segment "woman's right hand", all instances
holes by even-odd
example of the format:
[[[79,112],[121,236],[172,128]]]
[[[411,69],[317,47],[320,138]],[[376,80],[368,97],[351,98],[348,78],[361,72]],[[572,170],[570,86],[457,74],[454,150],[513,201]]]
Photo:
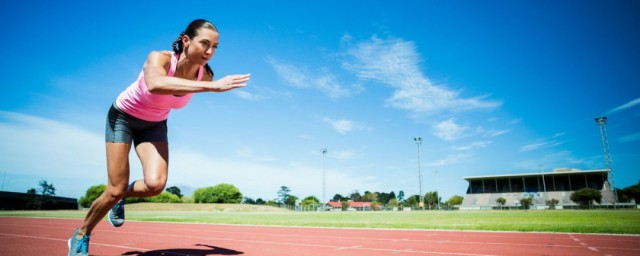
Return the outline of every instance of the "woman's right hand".
[[[232,75],[226,76],[220,79],[212,81],[212,90],[216,92],[222,92],[238,88],[244,87],[246,86],[246,82],[250,79],[251,74],[246,74],[242,75]]]

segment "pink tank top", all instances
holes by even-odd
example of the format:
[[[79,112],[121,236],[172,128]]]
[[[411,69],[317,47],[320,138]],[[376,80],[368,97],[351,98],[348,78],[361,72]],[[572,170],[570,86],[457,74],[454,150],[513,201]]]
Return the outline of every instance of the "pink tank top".
[[[190,100],[193,94],[188,94],[181,96],[154,94],[150,93],[147,87],[144,77],[144,71],[142,71],[136,81],[132,83],[129,87],[118,96],[115,103],[118,108],[126,113],[143,120],[155,122],[166,120],[168,117],[171,109],[178,109],[184,107]],[[178,61],[179,55],[174,53],[172,56],[170,68],[168,72],[168,76],[174,76]],[[198,74],[197,80],[201,81],[203,74],[203,66],[200,66]]]

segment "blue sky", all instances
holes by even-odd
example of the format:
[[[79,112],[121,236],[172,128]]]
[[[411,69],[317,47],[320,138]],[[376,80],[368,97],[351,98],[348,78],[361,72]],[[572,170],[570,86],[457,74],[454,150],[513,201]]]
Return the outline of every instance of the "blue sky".
[[[326,200],[337,193],[345,195],[355,190],[418,194],[418,157],[414,137],[420,136],[423,191],[438,190],[444,199],[466,193],[465,176],[539,172],[557,168],[604,169],[600,132],[593,117],[607,114],[609,143],[618,188],[636,184],[640,178],[640,18],[640,4],[636,1],[325,1],[305,5],[295,1],[191,1],[183,3],[160,1],[133,3],[129,1],[46,3],[35,1],[13,1],[0,3],[2,38],[5,45],[0,62],[3,90],[0,102],[0,172],[3,190],[24,192],[44,179],[54,184],[60,196],[81,197],[89,186],[107,182],[103,137],[106,111],[117,95],[136,79],[149,50],[169,50],[173,41],[192,19],[205,18],[216,24],[220,32],[220,46],[210,63],[218,78],[229,74],[252,73],[248,87],[227,93],[197,94],[186,108],[172,112],[169,121],[170,155],[169,186],[179,186],[187,191],[221,183],[235,184],[247,197],[275,199],[280,186],[288,186],[296,197],[322,196],[322,170],[326,171]],[[142,176],[139,162],[132,153],[132,179]],[[329,149],[324,159],[322,148]]]

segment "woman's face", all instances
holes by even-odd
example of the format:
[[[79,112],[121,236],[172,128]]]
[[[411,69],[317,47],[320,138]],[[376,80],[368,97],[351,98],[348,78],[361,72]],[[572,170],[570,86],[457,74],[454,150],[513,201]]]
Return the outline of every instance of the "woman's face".
[[[189,59],[201,65],[206,64],[212,57],[218,45],[219,33],[211,29],[205,28],[201,28],[197,30],[197,35],[193,38],[189,39],[186,35],[183,38],[183,43],[186,47],[185,48],[185,53]]]

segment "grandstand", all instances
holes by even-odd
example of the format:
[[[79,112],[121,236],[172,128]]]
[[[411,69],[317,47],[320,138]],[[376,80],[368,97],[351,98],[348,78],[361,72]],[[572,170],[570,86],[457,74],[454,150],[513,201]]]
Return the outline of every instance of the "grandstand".
[[[495,199],[502,198],[506,199],[506,204],[502,207],[511,208],[520,208],[519,200],[526,197],[533,197],[532,209],[545,209],[547,200],[555,199],[559,201],[557,208],[574,208],[578,205],[570,200],[570,195],[577,190],[587,187],[601,191],[602,201],[599,207],[613,207],[615,203],[608,180],[609,170],[581,170],[569,168],[557,168],[550,172],[529,173],[502,175],[463,177],[469,185],[460,210],[470,210],[493,209],[499,207]]]

